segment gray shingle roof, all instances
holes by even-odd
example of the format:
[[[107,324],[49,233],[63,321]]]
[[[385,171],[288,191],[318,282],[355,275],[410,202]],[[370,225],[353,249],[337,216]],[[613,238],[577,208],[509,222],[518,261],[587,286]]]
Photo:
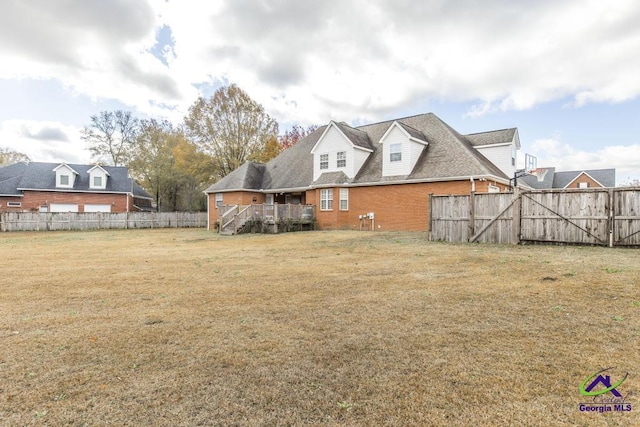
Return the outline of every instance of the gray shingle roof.
[[[11,165],[0,168],[0,195],[14,195],[19,196],[23,194],[17,189],[23,174],[27,166],[27,164],[23,162],[19,162]]]
[[[353,128],[344,123],[338,123],[334,122],[337,126],[354,145],[363,148],[370,150],[374,149],[373,145],[370,140],[366,132],[364,132],[357,128]]]
[[[0,194],[21,194],[23,189],[29,190],[62,191],[82,191],[99,193],[104,192],[127,193],[133,192],[136,197],[151,198],[149,194],[130,178],[126,167],[106,166],[101,166],[109,175],[105,190],[90,189],[90,176],[88,171],[96,165],[66,164],[77,172],[73,188],[69,189],[60,189],[56,187],[56,174],[53,170],[62,163],[30,162],[28,163],[20,163],[5,167],[0,169]],[[13,193],[4,193],[12,187]],[[2,177],[12,177],[3,181]]]
[[[412,137],[419,140],[427,142],[426,138],[422,132],[416,129],[401,122],[398,122],[399,125]]]
[[[570,184],[574,180],[582,173],[586,173],[605,187],[615,187],[615,169],[600,169],[596,170],[583,170],[571,171],[555,172],[553,183],[553,188],[563,188]]]
[[[551,167],[552,168],[538,168],[541,169],[545,169],[548,171],[543,180],[539,181],[536,176],[528,175],[518,179],[522,181],[534,189],[550,189],[554,188],[559,189],[564,188],[584,172],[600,183],[605,187],[615,187],[615,169],[580,170],[555,172],[555,168]]]
[[[506,143],[513,141],[515,135],[517,130],[516,128],[508,128],[510,129],[505,129],[486,132],[465,135],[466,138],[471,142],[473,146],[479,146]]]
[[[313,157],[311,151],[327,127],[321,127],[275,158],[266,163],[261,187],[241,187],[246,171],[238,169],[208,188],[205,192],[210,193],[243,189],[275,190],[308,188],[313,185],[324,185],[331,184],[330,179],[336,179],[335,183],[369,184],[397,182],[407,180],[441,180],[467,178],[473,176],[493,176],[506,180],[510,179],[502,171],[474,148],[470,139],[458,133],[432,113],[428,113],[404,118],[371,124],[353,128],[343,123],[334,122],[354,145],[373,150],[356,176],[352,179],[344,181],[343,175],[323,174],[315,184],[313,180]],[[395,120],[413,137],[429,143],[418,160],[411,174],[404,176],[382,177],[382,148],[378,142]]]

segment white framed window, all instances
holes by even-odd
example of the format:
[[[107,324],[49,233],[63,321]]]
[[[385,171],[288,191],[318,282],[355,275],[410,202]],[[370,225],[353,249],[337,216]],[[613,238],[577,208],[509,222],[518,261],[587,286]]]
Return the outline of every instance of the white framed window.
[[[578,186],[577,188],[581,189],[585,189],[589,188],[589,182],[578,182]]]
[[[340,191],[339,209],[343,211],[344,211],[348,210],[349,190],[346,188],[341,188]]]
[[[320,199],[320,206],[321,204],[320,209],[323,210],[333,210],[333,189],[329,188],[331,189],[323,189],[321,190]]]
[[[491,193],[499,193],[500,191],[500,187],[492,184],[489,184],[488,187],[488,192]]]
[[[102,176],[94,176],[93,179],[93,187],[101,187],[103,186],[102,181]]]
[[[6,205],[8,207],[22,207],[21,202],[7,202]]]
[[[222,206],[223,202],[223,194],[221,193],[216,193],[215,196],[215,207]]]
[[[329,165],[329,155],[327,154],[321,154],[320,157],[320,169],[328,169]]]
[[[69,186],[69,175],[59,175],[59,185],[62,186]]]
[[[346,167],[346,151],[339,151],[341,152],[337,152],[337,166],[338,168],[342,168]]]
[[[390,144],[390,162],[394,162],[403,160],[402,159],[402,144]]]

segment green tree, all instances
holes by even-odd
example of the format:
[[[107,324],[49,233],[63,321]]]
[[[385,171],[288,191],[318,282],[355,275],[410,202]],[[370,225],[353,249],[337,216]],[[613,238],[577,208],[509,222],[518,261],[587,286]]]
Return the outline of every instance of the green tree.
[[[176,143],[177,135],[169,121],[159,121],[152,119],[140,121],[138,134],[136,140],[131,149],[129,167],[132,175],[140,181],[144,188],[152,194],[158,210],[163,210],[168,189],[172,187],[173,175],[173,148]]]
[[[270,138],[278,136],[278,123],[266,113],[263,107],[235,84],[218,89],[210,99],[199,98],[190,108],[184,121],[188,134],[202,152],[211,156],[215,170],[214,175],[218,178],[223,177],[251,158],[257,158],[265,148]]]
[[[131,173],[152,195],[155,201],[157,210],[162,211],[181,211],[204,210],[206,206],[206,199],[202,191],[207,183],[211,182],[211,161],[208,156],[197,151],[196,145],[188,141],[182,131],[173,127],[171,123],[165,120],[161,121],[152,119],[140,121],[140,130],[132,151],[129,166]]]
[[[82,130],[82,139],[87,142],[92,155],[95,160],[116,166],[121,166],[127,163],[131,155],[131,151],[138,135],[139,129],[139,121],[128,111],[117,110],[113,112],[109,111],[103,111],[96,115],[91,115],[91,123]]]
[[[9,165],[20,162],[29,162],[30,158],[26,155],[22,153],[15,151],[5,147],[0,147],[0,167]]]

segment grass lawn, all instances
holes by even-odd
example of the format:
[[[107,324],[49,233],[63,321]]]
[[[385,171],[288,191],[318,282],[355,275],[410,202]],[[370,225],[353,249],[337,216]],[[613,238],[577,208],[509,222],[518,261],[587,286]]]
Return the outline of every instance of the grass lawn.
[[[221,237],[208,231],[171,229],[85,232],[1,233],[0,243],[0,425],[100,426],[108,425],[190,426],[219,425],[640,425],[640,251],[586,247],[468,245],[431,242],[419,233],[319,232]],[[580,412],[579,403],[592,403],[594,398],[581,396],[579,386],[588,376],[608,367],[612,384],[629,372],[627,380],[617,389],[632,406],[632,412]]]

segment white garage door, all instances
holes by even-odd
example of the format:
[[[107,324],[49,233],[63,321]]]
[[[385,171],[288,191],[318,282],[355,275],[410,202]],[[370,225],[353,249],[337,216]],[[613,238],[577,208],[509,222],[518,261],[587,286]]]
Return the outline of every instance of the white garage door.
[[[61,204],[51,203],[50,206],[50,212],[78,212],[78,205],[76,204]]]
[[[84,212],[104,212],[106,213],[111,212],[111,205],[109,204],[85,204],[84,207]]]

